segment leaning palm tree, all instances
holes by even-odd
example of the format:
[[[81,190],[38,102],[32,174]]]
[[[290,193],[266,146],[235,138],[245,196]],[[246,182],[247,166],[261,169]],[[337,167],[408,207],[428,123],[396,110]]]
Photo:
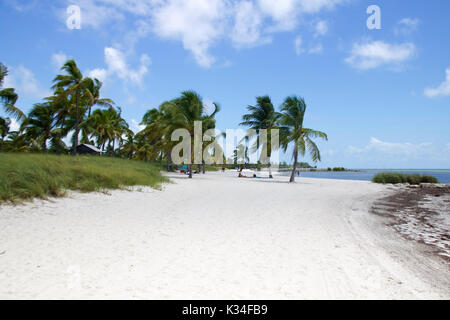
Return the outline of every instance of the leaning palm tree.
[[[150,144],[154,146],[156,153],[160,153],[162,157],[166,156],[167,164],[167,171],[170,171],[172,166],[171,151],[175,143],[171,141],[171,136],[174,128],[171,125],[170,117],[168,110],[174,106],[170,102],[165,102],[157,108],[152,109],[145,113],[142,120],[141,125],[145,125],[145,128],[137,134],[143,139],[146,139]]]
[[[58,75],[54,80],[54,84],[52,88],[56,90],[60,95],[61,99],[67,98],[67,96],[73,97],[75,100],[75,114],[74,133],[72,150],[73,154],[76,154],[76,150],[78,146],[79,135],[80,129],[79,125],[80,121],[80,102],[82,96],[87,89],[90,81],[93,81],[88,78],[84,78],[75,61],[74,60],[70,60],[65,63],[61,69],[68,74],[62,75]]]
[[[299,155],[304,156],[307,150],[309,152],[313,161],[316,162],[321,160],[321,155],[318,147],[312,139],[317,138],[328,140],[327,135],[323,132],[305,128],[303,127],[304,118],[307,107],[303,98],[294,96],[286,98],[281,108],[282,114],[280,122],[281,124],[281,143],[285,152],[286,152],[288,147],[292,142],[294,145],[293,158],[294,164],[290,180],[291,183],[295,181],[295,176]]]
[[[272,150],[272,132],[271,130],[279,128],[280,113],[276,112],[270,97],[267,96],[256,97],[257,103],[255,106],[248,106],[247,109],[250,113],[243,115],[243,122],[239,125],[244,126],[255,131],[258,139],[254,146],[252,148],[252,152],[257,152],[260,146],[259,141],[261,130],[267,130],[267,146],[263,146],[263,148],[267,148],[267,157],[269,161],[269,178],[273,178],[270,161],[272,152],[277,150]],[[263,155],[261,153],[260,162]]]
[[[22,129],[26,132],[24,133],[39,143],[43,151],[47,151],[47,141],[56,135],[56,131],[53,130],[61,131],[59,129],[55,129],[55,114],[53,106],[49,103],[40,103],[34,105],[28,116],[24,121],[22,125]]]
[[[92,138],[96,140],[98,146],[103,152],[107,144],[111,135],[111,129],[113,125],[111,118],[106,111],[98,109],[93,112],[91,116],[85,120],[80,124],[80,128],[85,132],[91,133],[91,137],[85,137],[86,142]]]
[[[0,63],[0,102],[3,106],[6,113],[17,119],[19,121],[25,118],[25,115],[18,107],[14,106],[18,99],[18,95],[13,88],[8,88],[2,89],[4,80],[8,74],[8,70],[6,66]]]
[[[119,149],[119,152],[125,155],[127,158],[132,159],[137,150],[137,146],[135,136],[134,134],[130,129],[126,135],[126,139]]]
[[[115,143],[122,140],[122,136],[129,133],[129,127],[126,121],[121,117],[121,110],[119,107],[117,112],[116,109],[108,109],[104,110],[98,109],[94,110],[92,115],[81,123],[80,127],[83,131],[91,134],[91,137],[86,136],[83,138],[86,143],[92,139],[90,138],[95,138],[100,148],[104,151],[106,146],[111,150],[115,151]]]
[[[115,109],[109,109],[104,111],[109,113],[112,120],[112,126],[111,131],[110,140],[112,143],[112,147],[113,153],[115,150],[116,142],[117,140],[120,144],[123,140],[123,136],[128,134],[130,130],[128,124],[125,119],[122,118],[121,109],[119,106],[116,111]]]
[[[106,107],[112,109],[114,105],[115,104],[113,100],[105,98],[100,98],[100,90],[102,86],[102,82],[97,79],[95,79],[87,78],[87,89],[89,89],[85,91],[85,97],[83,97],[87,100],[88,106],[88,117],[90,117],[92,109],[95,105]]]
[[[202,121],[202,127],[211,129],[214,128],[216,123],[215,116],[220,110],[218,103],[214,103],[215,110],[211,114],[207,114],[205,106],[201,97],[199,94],[193,91],[182,92],[181,97],[170,102],[171,108],[168,108],[170,127],[176,129],[181,128],[189,131],[191,138],[191,143],[194,144],[194,125],[196,121]],[[191,151],[191,160],[188,166],[189,174],[189,178],[192,178],[192,165],[194,158],[194,153]],[[204,151],[203,144],[201,150]],[[193,146],[190,150],[194,150]],[[202,165],[198,163],[197,165]]]

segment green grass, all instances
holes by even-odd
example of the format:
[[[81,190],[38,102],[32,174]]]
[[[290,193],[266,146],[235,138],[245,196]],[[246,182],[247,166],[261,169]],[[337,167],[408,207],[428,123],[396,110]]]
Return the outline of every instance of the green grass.
[[[394,173],[380,173],[375,176],[372,180],[372,182],[383,184],[393,184],[408,183],[412,185],[418,185],[422,183],[439,183],[438,179],[432,176],[421,175],[417,175]]]
[[[159,168],[147,163],[138,161],[104,157],[82,156],[78,157],[35,154],[4,154],[0,155],[0,203],[10,201],[14,202],[36,198],[46,199],[50,196],[60,197],[64,196],[67,190],[74,190],[83,192],[102,191],[113,189],[125,189],[132,186],[147,186],[159,188],[162,182],[168,181],[160,173]]]

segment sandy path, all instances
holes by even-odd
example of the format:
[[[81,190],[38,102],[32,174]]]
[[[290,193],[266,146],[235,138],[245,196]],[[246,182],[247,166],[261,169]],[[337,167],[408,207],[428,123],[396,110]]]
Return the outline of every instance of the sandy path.
[[[162,191],[145,190],[141,192],[114,191],[111,195],[95,194],[74,194],[69,198],[47,202],[39,201],[23,206],[0,206],[0,298],[34,298],[205,299],[350,299],[355,298],[368,299],[450,298],[448,266],[430,256],[422,246],[402,239],[380,223],[381,218],[368,213],[369,202],[387,192],[385,187],[365,182],[303,179],[295,185],[290,185],[280,176],[273,183],[267,180],[239,179],[228,174],[210,173],[189,181],[183,177],[177,177]]]

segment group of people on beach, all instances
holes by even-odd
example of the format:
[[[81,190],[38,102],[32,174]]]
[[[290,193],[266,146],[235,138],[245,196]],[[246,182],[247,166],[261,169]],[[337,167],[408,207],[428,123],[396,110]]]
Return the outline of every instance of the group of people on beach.
[[[252,174],[254,175],[252,177],[243,175],[242,173],[243,169],[243,167],[241,166],[238,171],[239,172],[239,176],[237,177],[242,178],[258,178],[256,174]],[[222,165],[222,169],[221,169],[223,173],[225,173],[226,167],[225,165]]]

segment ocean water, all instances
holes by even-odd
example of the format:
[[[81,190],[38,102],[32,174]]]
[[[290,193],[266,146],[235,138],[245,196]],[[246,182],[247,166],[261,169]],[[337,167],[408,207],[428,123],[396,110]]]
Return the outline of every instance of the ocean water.
[[[379,173],[386,172],[394,172],[407,174],[411,174],[430,175],[436,177],[440,183],[446,184],[450,184],[450,169],[438,170],[428,170],[414,169],[416,170],[396,169],[397,170],[392,169],[378,170],[369,169],[365,170],[360,170],[357,172],[301,172],[299,177],[314,178],[331,179],[346,180],[350,180],[371,181],[374,176]],[[290,173],[283,172],[283,175],[290,175]]]

